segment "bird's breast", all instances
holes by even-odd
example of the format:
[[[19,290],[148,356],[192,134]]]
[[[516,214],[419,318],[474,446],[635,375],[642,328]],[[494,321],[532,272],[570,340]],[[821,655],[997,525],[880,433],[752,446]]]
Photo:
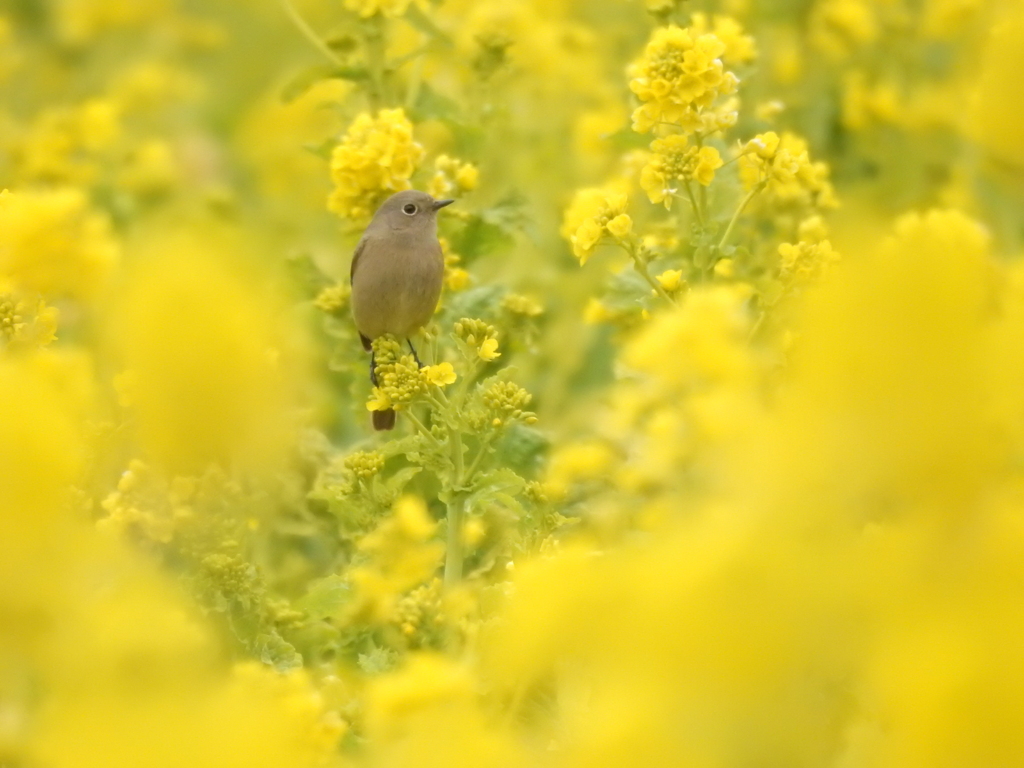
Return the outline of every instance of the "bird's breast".
[[[352,308],[356,325],[360,332],[372,339],[387,333],[403,337],[411,334],[427,323],[435,311],[440,294],[444,267],[440,247],[434,239],[432,246],[421,247],[401,242],[387,244],[367,243],[353,277]]]

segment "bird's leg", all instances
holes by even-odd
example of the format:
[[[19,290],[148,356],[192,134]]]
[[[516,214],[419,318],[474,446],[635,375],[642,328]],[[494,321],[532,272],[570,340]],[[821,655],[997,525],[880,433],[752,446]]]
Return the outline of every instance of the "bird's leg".
[[[375,354],[371,351],[370,366],[370,380],[373,386],[377,388],[378,384],[375,369]]]
[[[407,342],[410,349],[414,358],[419,368],[425,367],[419,359],[416,351],[412,344],[411,339],[407,338]]]

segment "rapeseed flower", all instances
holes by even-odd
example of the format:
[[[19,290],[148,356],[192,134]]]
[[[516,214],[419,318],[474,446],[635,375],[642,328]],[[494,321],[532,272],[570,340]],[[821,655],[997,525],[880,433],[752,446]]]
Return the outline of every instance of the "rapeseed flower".
[[[734,93],[739,85],[736,76],[725,69],[721,58],[726,50],[725,44],[713,34],[680,28],[674,25],[656,30],[647,46],[641,59],[629,68],[630,87],[643,104],[633,112],[633,129],[644,134],[664,124],[676,126],[687,132],[712,133],[730,124],[734,117],[727,114],[716,114],[712,109],[716,98]]]
[[[410,178],[423,158],[424,150],[413,138],[412,125],[402,109],[379,110],[376,116],[363,112],[352,122],[341,141],[331,154],[330,166],[331,176],[335,187],[328,200],[328,208],[339,216],[356,220],[367,219],[376,209],[377,205],[392,193],[410,188]]]
[[[713,182],[716,170],[722,166],[723,162],[717,150],[713,147],[688,146],[689,142],[685,135],[676,134],[660,139],[656,139],[651,145],[652,157],[641,173],[640,183],[652,203],[664,203],[666,208],[670,208],[672,199],[679,190],[673,183],[678,182],[686,183],[694,181],[707,188]]]
[[[71,187],[64,187],[44,191],[0,192],[0,273],[23,288],[47,295],[70,295],[84,298],[94,296],[110,273],[120,256],[120,245],[115,237],[109,217],[91,207],[84,191]]]
[[[583,189],[577,192],[564,215],[561,231],[562,235],[571,243],[574,254],[583,266],[589,258],[600,240],[607,235],[621,239],[632,230],[632,219],[626,211],[627,205],[627,194],[618,191],[613,187]]]

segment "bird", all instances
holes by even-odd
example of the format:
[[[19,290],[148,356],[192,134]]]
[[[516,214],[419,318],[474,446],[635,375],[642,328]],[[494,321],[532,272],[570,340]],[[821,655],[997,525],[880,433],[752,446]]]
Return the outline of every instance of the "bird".
[[[444,259],[437,233],[437,212],[455,201],[450,199],[436,199],[427,193],[415,190],[405,190],[393,194],[380,205],[355,248],[350,270],[352,316],[364,349],[371,352],[370,369],[371,382],[376,385],[375,364],[371,341],[387,333],[406,340],[417,362],[421,365],[410,337],[427,323],[435,312],[440,297],[444,273]],[[372,422],[375,430],[389,430],[395,427],[396,413],[390,410],[372,411]]]

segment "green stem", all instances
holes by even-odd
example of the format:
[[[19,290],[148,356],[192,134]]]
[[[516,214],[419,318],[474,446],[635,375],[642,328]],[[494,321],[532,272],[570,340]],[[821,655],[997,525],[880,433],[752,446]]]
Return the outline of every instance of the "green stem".
[[[383,19],[379,14],[368,20],[364,37],[364,42],[371,86],[369,93],[372,108],[376,110],[387,104],[388,100],[385,80],[386,48]]]
[[[447,518],[448,531],[444,575],[445,586],[451,586],[461,580],[464,556],[462,534],[465,501],[461,489],[463,481],[463,461],[461,432],[454,430],[450,436],[452,451],[453,473],[451,485],[449,489],[450,499],[448,503]]]
[[[466,477],[467,481],[473,476],[481,461],[486,453],[489,446],[489,441],[485,440],[481,444],[478,452],[466,471]]]
[[[717,247],[719,251],[723,248],[730,236],[740,216],[752,199],[764,189],[766,182],[762,181],[757,184],[746,196],[740,204],[729,223]]]
[[[422,75],[424,64],[424,58],[420,56],[413,65],[413,69],[409,79],[405,102],[405,107],[407,111],[412,110],[417,101],[422,81]]]
[[[701,209],[693,192],[692,186],[689,180],[685,180],[685,189],[688,197],[695,217],[699,225],[703,230],[705,227],[704,220]]]
[[[636,245],[632,243],[619,242],[627,250],[633,261],[636,270],[654,290],[657,294],[674,307],[676,303],[672,298],[665,290],[658,281],[651,276],[645,262],[640,256]]]
[[[316,33],[305,20],[294,6],[290,0],[281,0],[282,7],[293,23],[302,34],[322,53],[333,63],[340,66],[344,63]]]
[[[409,419],[414,425],[420,433],[424,435],[436,448],[442,448],[441,444],[437,439],[426,427],[412,412],[411,410],[404,411]]]

